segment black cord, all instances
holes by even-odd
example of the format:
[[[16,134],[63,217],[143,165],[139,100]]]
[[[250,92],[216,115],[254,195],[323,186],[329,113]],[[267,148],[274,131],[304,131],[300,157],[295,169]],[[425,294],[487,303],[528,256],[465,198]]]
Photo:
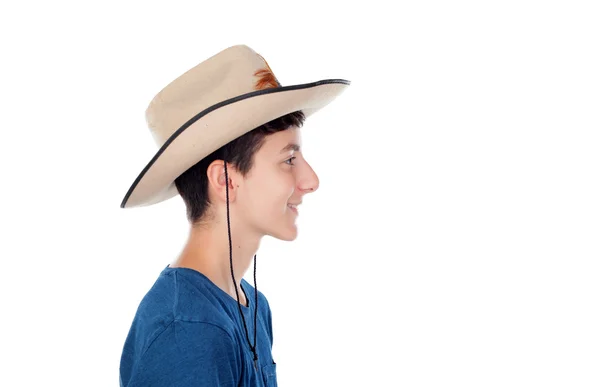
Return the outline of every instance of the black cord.
[[[229,182],[227,170],[227,162],[224,161],[225,168],[226,188],[227,210],[227,214],[228,236],[229,240],[230,262],[230,267],[235,290],[237,299],[239,312],[242,317],[243,322],[248,343],[254,354],[254,365],[256,370],[258,357],[256,351],[256,326],[257,320],[258,300],[257,295],[258,293],[256,285],[256,254],[254,257],[254,276],[255,298],[255,318],[254,320],[255,324],[254,339],[255,345],[253,346],[250,341],[248,336],[248,332],[244,316],[242,312],[241,307],[239,300],[239,295],[233,269],[232,250],[232,245],[230,225],[229,195],[228,186],[229,186]]]

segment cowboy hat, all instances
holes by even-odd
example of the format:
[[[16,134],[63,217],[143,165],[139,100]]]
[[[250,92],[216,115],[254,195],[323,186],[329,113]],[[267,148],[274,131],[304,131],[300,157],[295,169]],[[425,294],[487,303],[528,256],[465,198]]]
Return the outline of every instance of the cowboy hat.
[[[309,83],[286,86],[281,86],[264,58],[246,45],[237,45],[228,48],[207,59],[186,72],[162,89],[151,101],[146,111],[146,121],[159,150],[138,175],[122,200],[121,208],[128,208],[152,205],[176,196],[178,192],[174,180],[205,157],[229,142],[272,120],[292,112],[300,110],[308,117],[327,105],[344,91],[351,82],[341,79],[330,79]]]

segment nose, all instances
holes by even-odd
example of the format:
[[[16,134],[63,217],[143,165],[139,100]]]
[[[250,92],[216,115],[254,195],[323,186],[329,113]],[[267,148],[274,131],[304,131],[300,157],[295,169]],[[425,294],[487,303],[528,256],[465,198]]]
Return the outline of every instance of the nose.
[[[303,177],[300,181],[299,187],[303,192],[307,193],[314,192],[318,189],[319,185],[319,179],[317,175],[310,165],[306,163],[307,169],[306,167],[306,172]]]

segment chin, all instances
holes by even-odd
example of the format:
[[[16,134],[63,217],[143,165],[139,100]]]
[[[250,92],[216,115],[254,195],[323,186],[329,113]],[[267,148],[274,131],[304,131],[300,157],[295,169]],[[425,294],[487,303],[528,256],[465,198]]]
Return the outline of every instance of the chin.
[[[284,241],[293,241],[297,238],[298,234],[298,231],[296,226],[295,225],[291,228],[285,229],[280,229],[275,232],[275,231],[268,234],[275,238]]]

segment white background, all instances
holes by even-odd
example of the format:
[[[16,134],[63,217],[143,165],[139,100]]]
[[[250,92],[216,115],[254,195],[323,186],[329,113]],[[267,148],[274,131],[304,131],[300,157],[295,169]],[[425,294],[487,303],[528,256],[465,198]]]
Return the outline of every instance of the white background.
[[[303,130],[304,154],[320,176],[320,191],[305,198],[299,220],[299,238],[292,243],[265,238],[258,253],[258,289],[268,297],[273,312],[274,350],[279,386],[598,386],[600,382],[600,257],[599,108],[600,98],[599,13],[591,1],[413,2],[303,2],[51,1],[5,2],[0,10],[1,56],[1,274],[0,386],[117,386],[121,350],[137,306],[162,269],[177,256],[188,234],[184,206],[179,197],[152,207],[123,210],[119,206],[131,183],[157,150],[145,124],[144,111],[151,98],[175,77],[228,46],[245,43],[264,56],[284,86],[336,77],[352,80],[352,85],[340,98],[308,120]],[[253,284],[252,265],[245,278]]]

